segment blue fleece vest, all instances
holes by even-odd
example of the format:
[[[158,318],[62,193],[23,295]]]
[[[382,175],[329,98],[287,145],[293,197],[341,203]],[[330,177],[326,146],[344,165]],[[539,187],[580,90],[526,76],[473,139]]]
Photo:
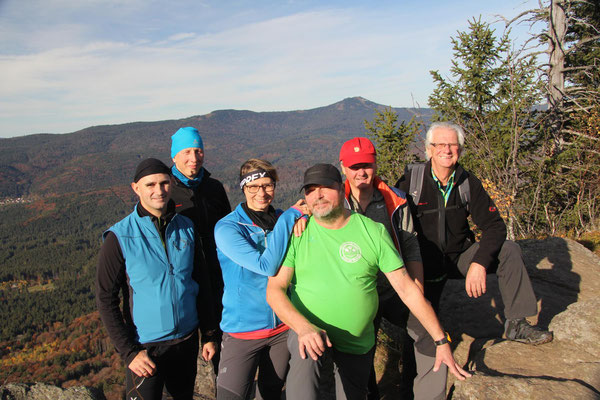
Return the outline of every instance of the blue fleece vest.
[[[198,284],[191,278],[194,265],[194,230],[192,221],[184,216],[176,214],[167,226],[165,236],[166,252],[158,231],[150,217],[139,217],[136,206],[135,210],[128,216],[110,228],[104,235],[109,231],[115,234],[119,242],[125,260],[127,279],[131,294],[130,298],[133,322],[136,327],[140,343],[155,342],[180,338],[197,328],[199,323],[196,307],[196,299],[199,291]]]

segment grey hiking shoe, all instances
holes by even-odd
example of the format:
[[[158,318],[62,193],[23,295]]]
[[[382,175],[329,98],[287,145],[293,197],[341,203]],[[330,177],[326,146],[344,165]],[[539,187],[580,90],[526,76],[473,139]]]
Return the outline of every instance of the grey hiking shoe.
[[[505,334],[507,339],[524,343],[536,345],[547,343],[553,340],[553,333],[550,331],[546,331],[536,326],[532,326],[524,317],[519,319],[507,319],[505,323]]]

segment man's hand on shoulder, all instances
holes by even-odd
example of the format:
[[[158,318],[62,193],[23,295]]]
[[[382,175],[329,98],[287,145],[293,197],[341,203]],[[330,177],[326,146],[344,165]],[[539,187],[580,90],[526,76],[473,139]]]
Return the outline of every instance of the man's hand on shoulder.
[[[468,296],[476,298],[486,293],[486,274],[487,276],[486,268],[480,264],[473,262],[470,266],[467,273],[465,281],[465,288]]]
[[[297,332],[298,336],[299,352],[302,359],[306,359],[309,355],[315,362],[319,356],[322,356],[325,350],[325,345],[332,348],[332,344],[325,331],[325,330],[319,328],[312,324],[309,324],[306,329],[301,332]]]
[[[141,350],[131,362],[128,367],[130,370],[140,377],[146,377],[153,376],[156,371],[156,366],[154,362],[150,358],[147,353],[147,350]]]
[[[297,220],[296,221],[293,227],[293,232],[296,237],[300,237],[306,228],[307,223],[307,219],[303,216]]]

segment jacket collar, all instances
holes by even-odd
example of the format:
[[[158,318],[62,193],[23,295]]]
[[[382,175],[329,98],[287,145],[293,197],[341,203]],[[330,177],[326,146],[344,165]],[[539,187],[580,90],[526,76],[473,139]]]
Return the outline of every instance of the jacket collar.
[[[466,178],[466,174],[465,176],[466,171],[458,161],[455,166],[454,179],[454,186],[459,185]],[[433,175],[431,160],[430,160],[425,163],[424,179],[429,179],[433,180],[432,173]]]
[[[203,166],[197,177],[193,179],[189,179],[178,170],[174,164],[171,168],[173,177],[174,177],[175,181],[178,186],[183,186],[189,188],[194,189],[201,185],[211,175]]]
[[[383,197],[386,207],[387,213],[391,218],[398,208],[403,205],[407,202],[406,198],[401,197],[394,192],[392,188],[391,188],[376,175],[373,182],[375,188],[380,192]],[[350,208],[350,200],[351,190],[350,185],[348,179],[345,182],[345,198],[348,208]],[[394,234],[392,238],[397,249],[401,248],[400,247],[397,239]]]
[[[400,206],[406,203],[406,199],[403,198],[395,194],[391,188],[376,175],[373,182],[375,189],[379,190],[383,197],[389,215],[392,215],[395,210]],[[347,179],[345,182],[345,198],[349,201],[351,193],[350,183]]]
[[[242,203],[241,203],[236,206],[234,212],[237,216],[238,222],[243,224],[245,225],[249,225],[254,226],[253,222],[242,207]]]

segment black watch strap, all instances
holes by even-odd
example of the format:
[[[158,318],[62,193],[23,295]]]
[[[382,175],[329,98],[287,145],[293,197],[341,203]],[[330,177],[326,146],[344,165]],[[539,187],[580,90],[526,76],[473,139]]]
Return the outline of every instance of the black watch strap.
[[[440,346],[449,343],[451,343],[451,339],[448,333],[449,332],[445,332],[445,336],[442,339],[435,341],[434,342],[436,346]]]

